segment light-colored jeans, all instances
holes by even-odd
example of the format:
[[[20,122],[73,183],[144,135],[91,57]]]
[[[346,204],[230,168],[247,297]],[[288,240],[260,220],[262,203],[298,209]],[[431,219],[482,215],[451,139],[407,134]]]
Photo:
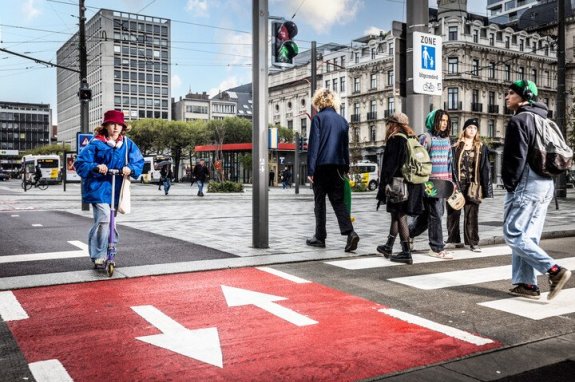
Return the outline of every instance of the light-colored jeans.
[[[99,258],[107,256],[107,250],[110,231],[109,227],[111,210],[109,204],[103,203],[93,203],[92,206],[94,221],[94,223],[89,232],[89,236],[88,245],[90,258],[94,261]],[[115,243],[119,241],[119,236],[117,230],[115,230]]]
[[[544,274],[556,263],[539,245],[548,206],[554,195],[554,185],[552,179],[539,176],[527,166],[515,191],[507,193],[504,204],[504,220],[503,233],[505,241],[512,248],[512,284],[520,283],[537,285],[535,270]]]
[[[196,181],[198,185],[198,191],[199,193],[203,193],[204,183],[204,181],[198,180]]]

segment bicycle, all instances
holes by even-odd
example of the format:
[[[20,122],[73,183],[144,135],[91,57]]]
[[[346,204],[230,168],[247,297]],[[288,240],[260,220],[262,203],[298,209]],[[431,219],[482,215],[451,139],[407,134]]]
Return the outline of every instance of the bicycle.
[[[41,190],[45,190],[48,188],[48,184],[46,180],[42,178],[37,181],[28,180],[24,179],[22,182],[22,187],[25,191],[29,190],[34,186],[35,188],[39,188]]]

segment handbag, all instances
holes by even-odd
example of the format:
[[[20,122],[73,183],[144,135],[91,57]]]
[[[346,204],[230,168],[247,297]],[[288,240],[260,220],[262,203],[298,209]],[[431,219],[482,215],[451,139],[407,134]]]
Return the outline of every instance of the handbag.
[[[118,212],[124,214],[129,214],[131,211],[131,198],[130,187],[131,183],[129,175],[124,175],[122,180],[122,184],[120,192],[118,207]],[[127,137],[126,139],[126,149],[125,166],[129,165],[128,164],[128,152]]]
[[[481,199],[481,185],[478,183],[473,182],[475,183],[470,183],[468,188],[467,195],[467,199],[472,203],[476,204],[480,204],[482,200]]]
[[[394,177],[391,184],[387,184],[385,189],[387,197],[390,203],[400,203],[408,200],[409,195],[407,187],[407,183],[405,181],[403,177]]]
[[[455,210],[460,210],[464,207],[465,203],[465,198],[463,194],[458,189],[453,192],[453,193],[447,200],[448,203],[451,208]]]

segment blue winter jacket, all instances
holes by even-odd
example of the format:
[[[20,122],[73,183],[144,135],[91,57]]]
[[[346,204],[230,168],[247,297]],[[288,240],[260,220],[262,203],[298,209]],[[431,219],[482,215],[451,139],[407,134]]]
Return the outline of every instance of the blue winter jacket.
[[[309,176],[313,176],[318,166],[325,165],[332,165],[349,166],[349,126],[346,120],[341,116],[332,108],[325,108],[316,114],[312,121],[309,139],[307,164]]]
[[[135,179],[141,175],[144,163],[143,157],[139,149],[134,142],[124,136],[124,142],[120,148],[115,148],[111,147],[106,143],[94,138],[90,142],[85,148],[81,150],[74,164],[77,174],[83,179],[82,188],[82,199],[84,203],[111,203],[111,175],[103,175],[93,170],[100,164],[104,164],[110,169],[122,169],[125,165],[126,150],[128,150],[128,166],[131,170],[131,177]],[[122,183],[122,177],[116,177],[115,203],[116,208],[119,200],[119,195]]]

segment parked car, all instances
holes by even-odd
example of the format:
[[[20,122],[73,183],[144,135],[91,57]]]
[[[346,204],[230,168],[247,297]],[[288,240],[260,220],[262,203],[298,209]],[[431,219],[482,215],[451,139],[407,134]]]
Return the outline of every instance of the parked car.
[[[10,179],[10,174],[9,172],[4,170],[0,170],[0,181],[6,181]]]

